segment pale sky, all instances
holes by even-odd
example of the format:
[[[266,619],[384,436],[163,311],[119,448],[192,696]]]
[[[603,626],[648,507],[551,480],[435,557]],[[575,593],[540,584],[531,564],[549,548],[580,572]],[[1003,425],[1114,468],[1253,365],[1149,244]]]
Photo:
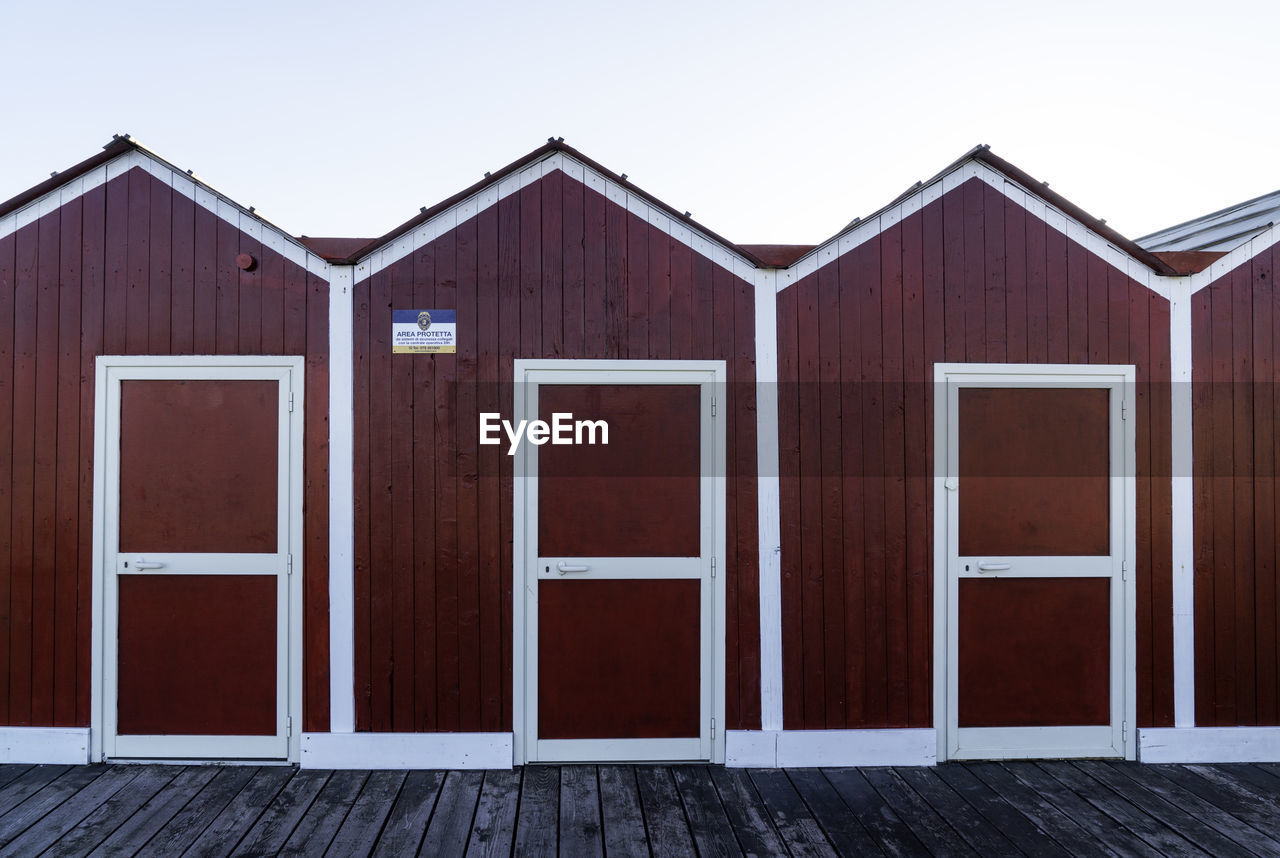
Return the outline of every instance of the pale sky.
[[[1280,4],[1261,2],[852,2],[493,2],[271,2],[77,2],[0,0],[1,200],[98,151],[117,132],[123,132],[294,234],[374,237],[556,136],[724,236],[736,242],[817,243],[982,142],[1131,238],[1280,187],[1280,92],[1274,46],[1280,30]]]

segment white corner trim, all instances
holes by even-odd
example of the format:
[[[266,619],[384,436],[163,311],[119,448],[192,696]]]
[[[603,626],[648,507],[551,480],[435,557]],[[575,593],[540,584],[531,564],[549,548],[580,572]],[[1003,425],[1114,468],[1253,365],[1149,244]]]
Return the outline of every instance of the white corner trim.
[[[513,765],[513,733],[303,733],[300,768],[327,769],[511,769]]]
[[[1193,727],[1195,723],[1194,612],[1194,493],[1193,394],[1192,288],[1186,278],[1170,278],[1172,282],[1170,325],[1171,363],[1171,449],[1172,453],[1171,472],[1172,590],[1174,713],[1175,726],[1181,728]]]
[[[727,730],[726,735],[725,766],[731,768],[775,768],[777,764],[777,744],[778,730]]]
[[[777,271],[761,270],[755,273],[755,317],[758,527],[758,560],[761,726],[764,731],[780,731],[783,725],[780,504],[778,435],[779,431],[777,325]]]
[[[1202,727],[1198,728],[1144,728],[1139,730],[1139,759],[1144,763],[1207,763],[1280,762],[1280,727]]]
[[[353,267],[335,265],[331,270],[329,297],[329,592],[330,730],[336,733],[350,733],[355,730],[354,639],[354,513]]]
[[[83,765],[89,763],[90,728],[0,727],[0,764],[42,764]]]
[[[0,218],[0,238],[7,236],[94,189],[138,167],[223,220],[259,240],[276,252],[308,271],[328,279],[329,263],[308,249],[297,239],[149,151],[131,150],[51,190],[15,212]]]
[[[565,153],[557,151],[548,154],[518,171],[480,190],[358,261],[355,283],[359,283],[513,194],[558,170],[589,188],[744,280],[753,282],[757,267],[734,249],[676,220],[625,185],[616,182]]]

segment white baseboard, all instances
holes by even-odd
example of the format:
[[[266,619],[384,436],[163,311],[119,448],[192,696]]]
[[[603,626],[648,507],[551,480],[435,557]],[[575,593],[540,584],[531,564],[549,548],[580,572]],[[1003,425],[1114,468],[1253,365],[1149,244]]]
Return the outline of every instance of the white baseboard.
[[[726,765],[732,767],[781,767],[931,765],[936,764],[937,734],[932,728],[911,729],[731,731],[726,732]]]
[[[300,767],[318,769],[511,769],[513,765],[513,733],[302,733]]]
[[[1200,763],[1273,762],[1280,761],[1280,727],[1201,727],[1197,728],[1139,728],[1139,760],[1145,763]]]
[[[43,764],[82,765],[89,763],[90,729],[84,728],[4,727],[0,727],[0,764]]]

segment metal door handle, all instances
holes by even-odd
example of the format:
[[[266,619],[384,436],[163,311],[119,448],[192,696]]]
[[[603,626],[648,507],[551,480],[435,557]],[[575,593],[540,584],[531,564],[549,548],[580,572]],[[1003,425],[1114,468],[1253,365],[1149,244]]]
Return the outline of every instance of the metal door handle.
[[[1011,563],[1003,563],[982,561],[978,563],[978,567],[979,571],[1005,571],[1011,569]]]
[[[141,560],[133,562],[134,569],[144,570],[164,568],[165,564],[161,562],[144,561]]]
[[[562,561],[557,563],[557,570],[562,575],[568,573],[580,573],[589,571],[590,567],[587,565],[580,565],[568,564]]]

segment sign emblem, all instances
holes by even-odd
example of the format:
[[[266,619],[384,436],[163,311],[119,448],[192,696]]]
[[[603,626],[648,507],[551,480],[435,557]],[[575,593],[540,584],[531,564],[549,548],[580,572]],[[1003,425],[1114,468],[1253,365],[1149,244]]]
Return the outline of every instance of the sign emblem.
[[[417,323],[419,328],[424,331],[428,330],[431,325],[431,317],[429,311],[423,310],[418,315]]]

